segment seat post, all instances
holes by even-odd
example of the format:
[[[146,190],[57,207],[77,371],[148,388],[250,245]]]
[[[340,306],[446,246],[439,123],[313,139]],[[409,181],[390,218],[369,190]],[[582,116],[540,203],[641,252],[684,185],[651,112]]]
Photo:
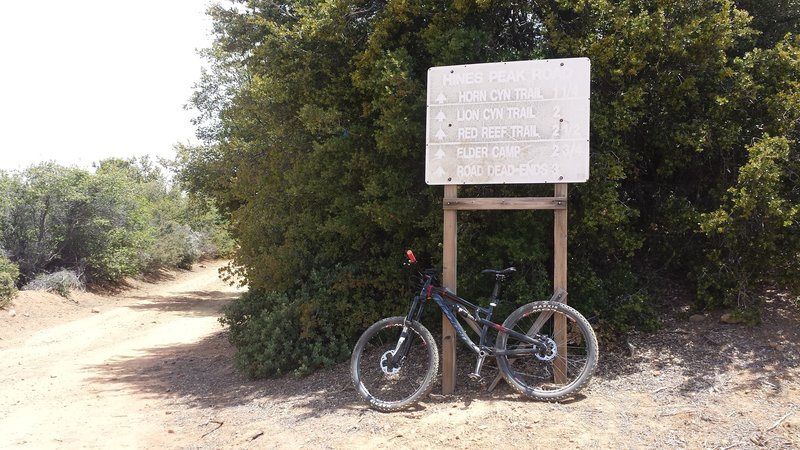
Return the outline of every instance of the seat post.
[[[490,306],[496,306],[496,303],[499,298],[502,283],[505,279],[505,275],[501,274],[495,274],[496,279],[495,283],[490,299]]]

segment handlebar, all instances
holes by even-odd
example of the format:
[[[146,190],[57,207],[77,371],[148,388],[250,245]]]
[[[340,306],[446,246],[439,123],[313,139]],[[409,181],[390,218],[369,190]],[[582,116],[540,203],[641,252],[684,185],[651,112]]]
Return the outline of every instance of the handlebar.
[[[429,277],[432,285],[438,286],[438,282],[437,277],[438,271],[433,268],[424,269],[416,268],[414,269],[421,278],[415,277],[416,281],[420,283],[425,282],[425,277]],[[406,266],[404,267],[410,268],[418,263],[417,259],[412,250],[406,250],[406,254],[408,261],[402,265]]]

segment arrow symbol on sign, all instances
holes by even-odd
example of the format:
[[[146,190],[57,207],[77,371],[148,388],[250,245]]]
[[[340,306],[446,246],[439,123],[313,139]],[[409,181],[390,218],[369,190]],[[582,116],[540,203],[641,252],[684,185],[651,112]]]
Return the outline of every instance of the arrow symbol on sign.
[[[436,115],[435,119],[439,122],[441,122],[447,119],[447,118],[443,112],[441,111]]]
[[[440,128],[438,132],[436,133],[435,137],[439,140],[443,140],[448,137],[447,136],[445,132]]]
[[[445,155],[446,157],[445,151],[444,153],[442,149],[439,149],[435,154],[435,159],[442,159]]]
[[[446,173],[440,166],[434,173],[435,176],[440,177],[442,177],[447,174]]]
[[[435,100],[437,103],[441,104],[445,102],[447,100],[443,93],[440,93]]]

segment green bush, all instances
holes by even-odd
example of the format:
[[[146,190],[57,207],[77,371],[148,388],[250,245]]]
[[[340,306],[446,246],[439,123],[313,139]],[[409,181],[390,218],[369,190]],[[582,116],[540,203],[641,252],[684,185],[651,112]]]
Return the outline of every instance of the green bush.
[[[800,203],[800,87],[796,81],[800,76],[800,37],[788,36],[770,49],[756,49],[737,62],[747,75],[737,80],[742,103],[754,105],[749,117],[764,133],[748,144],[735,178],[721,195],[717,206],[699,216],[700,232],[704,239],[702,259],[697,263],[700,268],[696,271],[698,307],[702,308],[723,306],[738,308],[745,315],[752,316],[760,304],[760,297],[766,287],[776,287],[800,293]]]
[[[226,308],[220,322],[230,326],[230,340],[238,349],[236,357],[237,365],[251,377],[273,376],[292,372],[298,375],[305,375],[321,367],[329,367],[350,355],[353,342],[364,329],[375,320],[380,309],[374,301],[359,296],[353,288],[353,280],[344,275],[344,271],[334,269],[320,273],[315,272],[309,281],[291,297],[285,293],[251,290]],[[407,299],[395,295],[400,300],[396,302],[384,301],[383,310],[397,314],[407,306]]]
[[[152,245],[147,256],[148,268],[151,270],[163,267],[176,267],[186,269],[201,257],[197,235],[188,225],[178,223],[173,221],[165,223],[160,223]]]
[[[140,268],[137,252],[148,238],[145,229],[146,212],[136,184],[119,173],[98,171],[97,175],[78,168],[65,168],[52,163],[44,163],[29,168],[11,177],[4,193],[10,200],[0,221],[0,238],[3,246],[19,265],[24,280],[29,280],[39,273],[52,271],[64,267],[81,267],[88,280],[114,281],[124,276],[137,273]]]
[[[768,137],[750,146],[749,159],[739,172],[738,183],[729,189],[723,205],[715,211],[702,215],[701,229],[709,241],[706,250],[708,261],[698,280],[698,298],[701,306],[708,307],[730,306],[751,311],[760,304],[759,297],[765,288],[776,284],[800,293],[800,281],[797,276],[800,271],[800,213],[800,152],[785,139]]]
[[[231,256],[233,249],[233,241],[224,230],[217,228],[206,229],[201,231],[196,230],[187,224],[183,224],[173,221],[160,224],[152,246],[147,254],[143,256],[147,261],[147,265],[150,270],[162,267],[176,267],[184,269],[190,269],[193,263],[205,259],[211,259]]]
[[[252,377],[262,377],[268,374],[277,375],[297,367],[303,350],[294,344],[299,336],[299,320],[296,309],[286,296],[281,294],[250,291],[224,309],[224,316],[219,320],[230,327],[229,340],[237,347],[236,362],[239,368]]]
[[[310,321],[304,315],[316,313],[314,305],[301,299],[291,301],[284,293],[251,291],[225,309],[221,322],[230,326],[230,341],[237,347],[236,362],[239,368],[252,377],[274,376],[290,372],[300,375],[306,374],[320,367],[329,366],[339,361],[350,352],[348,341],[331,322],[321,326],[316,323],[309,327]]]
[[[200,231],[200,250],[201,258],[229,258],[234,254],[235,248],[235,242],[224,228],[218,227],[212,228]]]
[[[19,270],[17,265],[9,260],[0,253],[0,308],[7,306],[16,295],[17,293],[17,288],[16,284],[20,275]]]

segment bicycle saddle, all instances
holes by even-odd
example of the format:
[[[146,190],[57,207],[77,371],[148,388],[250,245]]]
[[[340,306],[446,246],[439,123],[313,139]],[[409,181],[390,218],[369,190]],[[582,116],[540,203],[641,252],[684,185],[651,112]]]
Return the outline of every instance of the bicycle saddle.
[[[496,269],[485,269],[480,272],[486,274],[502,275],[506,275],[517,271],[515,267],[509,267],[507,268],[498,270]]]

